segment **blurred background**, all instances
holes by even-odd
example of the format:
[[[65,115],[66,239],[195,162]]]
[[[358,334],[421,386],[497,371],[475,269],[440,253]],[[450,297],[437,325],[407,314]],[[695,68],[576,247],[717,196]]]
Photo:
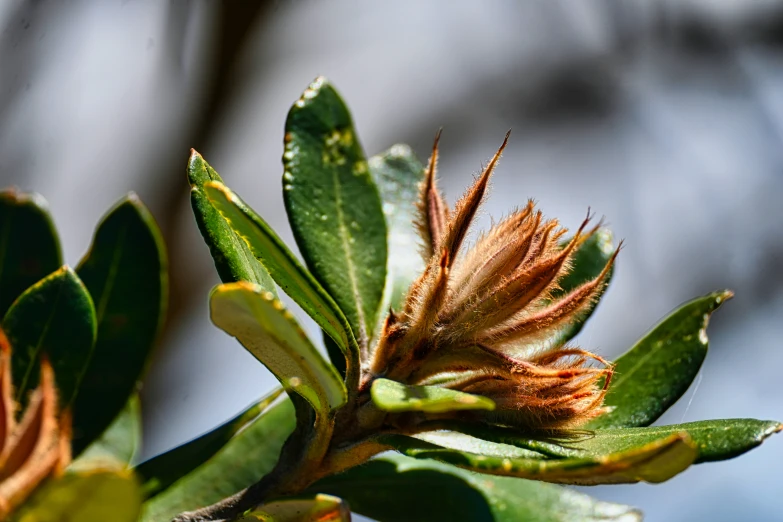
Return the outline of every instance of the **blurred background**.
[[[436,128],[442,127],[440,175],[448,199],[454,201],[513,127],[512,141],[497,171],[483,223],[534,197],[546,213],[576,227],[590,205],[626,243],[612,286],[579,341],[583,347],[611,357],[624,351],[664,314],[685,300],[721,288],[732,288],[737,296],[716,314],[710,329],[710,355],[689,393],[659,422],[666,423],[723,417],[783,418],[781,394],[783,290],[783,2],[760,0],[640,0],[372,2],[328,0],[228,1],[7,1],[0,3],[0,184],[40,192],[50,201],[69,264],[76,264],[89,244],[94,225],[113,202],[131,189],[137,192],[162,226],[170,251],[173,288],[170,321],[144,389],[145,457],[160,453],[228,419],[275,384],[270,374],[238,345],[208,322],[207,290],[219,281],[190,212],[185,168],[190,146],[199,150],[227,181],[293,245],[283,208],[280,183],[283,126],[289,106],[316,75],[328,75],[350,105],[366,151],[373,154],[405,141],[426,160]],[[641,507],[648,521],[783,521],[779,505],[783,436],[740,458],[711,466],[695,466],[666,484],[589,488],[588,494]]]

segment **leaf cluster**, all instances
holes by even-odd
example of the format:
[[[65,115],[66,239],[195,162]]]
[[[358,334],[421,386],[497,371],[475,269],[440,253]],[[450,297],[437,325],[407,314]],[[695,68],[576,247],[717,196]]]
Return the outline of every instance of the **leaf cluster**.
[[[26,421],[38,403],[38,390],[41,385],[46,399],[45,367],[53,369],[57,420],[46,414],[37,423],[61,423],[68,428],[59,435],[68,468],[57,471],[41,484],[43,468],[32,460],[10,475],[17,449],[0,467],[0,502],[13,506],[25,501],[11,516],[12,520],[36,521],[75,520],[94,522],[109,520],[133,522],[139,516],[143,499],[140,483],[131,470],[140,445],[141,415],[137,394],[150,354],[162,326],[168,299],[167,259],[160,232],[149,212],[133,193],[123,198],[106,214],[96,228],[91,246],[74,269],[64,264],[57,232],[44,199],[39,194],[28,194],[12,189],[0,192],[0,327],[7,338],[13,401],[19,407],[11,414],[21,420],[18,437],[8,432],[16,448],[44,445],[43,433],[33,440],[35,422]],[[25,498],[6,497],[21,481],[37,489],[25,488]],[[17,424],[13,417],[5,425]]]

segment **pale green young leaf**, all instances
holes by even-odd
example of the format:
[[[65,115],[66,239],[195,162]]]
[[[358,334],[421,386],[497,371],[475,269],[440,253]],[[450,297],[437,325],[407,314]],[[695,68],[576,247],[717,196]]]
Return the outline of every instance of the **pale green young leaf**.
[[[324,360],[295,320],[293,316],[275,296],[257,285],[246,282],[218,285],[210,295],[211,320],[220,328],[234,337],[275,375],[286,390],[296,392],[306,399],[319,414],[325,415],[345,404],[347,392],[342,380],[334,367]]]
[[[371,387],[371,396],[374,404],[381,410],[395,413],[399,412],[416,411],[436,413],[459,410],[493,410],[495,406],[494,402],[487,398],[467,393],[434,386],[419,386],[409,385],[386,379],[379,378],[374,381]]]
[[[462,434],[438,432],[430,432],[411,437],[393,435],[383,436],[381,440],[407,456],[435,460],[480,473],[540,480],[548,482],[585,485],[645,482],[656,483],[665,481],[689,467],[697,457],[697,450],[686,433],[676,433],[628,450],[599,456],[558,459],[543,459],[532,456],[529,450],[506,444],[493,443]]]
[[[248,513],[237,522],[350,522],[351,518],[349,506],[339,498],[331,495],[321,494],[291,497],[272,501],[262,505]]]
[[[339,307],[324,289],[300,263],[265,221],[254,212],[235,194],[221,183],[211,182],[204,185],[204,189],[210,201],[228,221],[235,232],[246,241],[254,255],[260,259],[276,282],[340,347],[353,368],[357,370],[359,363],[359,349],[348,322]]]

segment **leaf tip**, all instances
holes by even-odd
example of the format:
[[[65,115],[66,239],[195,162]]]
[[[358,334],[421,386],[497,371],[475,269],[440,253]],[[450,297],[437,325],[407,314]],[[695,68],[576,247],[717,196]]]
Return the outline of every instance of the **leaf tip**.
[[[723,291],[716,292],[716,304],[720,305],[724,302],[734,297],[734,291],[727,289],[721,290]]]
[[[24,205],[29,205],[35,207],[48,214],[50,209],[48,202],[42,195],[36,192],[24,192],[15,186],[11,186],[0,191],[0,199],[8,200],[13,205],[21,206]]]
[[[304,91],[298,100],[294,104],[294,108],[302,108],[306,106],[310,100],[314,99],[322,91],[328,89],[334,90],[325,76],[317,76]]]

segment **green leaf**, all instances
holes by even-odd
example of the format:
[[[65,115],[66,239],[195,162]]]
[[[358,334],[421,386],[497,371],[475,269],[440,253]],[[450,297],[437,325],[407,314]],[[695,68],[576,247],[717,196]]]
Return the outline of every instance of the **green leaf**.
[[[684,394],[697,374],[706,355],[708,347],[706,329],[711,313],[734,294],[724,289],[693,300],[681,306],[664,319],[615,362],[615,374],[604,402],[606,406],[613,406],[614,410],[590,422],[584,428],[591,429],[618,427],[648,426],[658,418]]]
[[[417,216],[416,204],[419,197],[419,183],[423,180],[424,167],[407,145],[397,144],[384,153],[371,157],[368,162],[370,173],[373,178],[381,196],[383,213],[388,227],[388,260],[385,303],[384,310],[389,307],[399,310],[411,284],[423,272],[424,264],[420,252],[421,240],[413,224]]]
[[[260,286],[245,282],[222,284],[211,291],[210,300],[211,318],[214,324],[234,337],[275,375],[285,389],[298,393],[308,401],[316,411],[323,415],[344,405],[347,399],[346,388],[335,368],[326,361],[312,344],[292,315],[270,292],[265,292]]]
[[[379,409],[389,412],[399,412],[418,411],[436,413],[459,410],[494,410],[495,406],[494,402],[487,398],[467,393],[434,386],[422,386],[408,385],[390,380],[379,378],[372,383],[371,390],[371,396],[374,403]]]
[[[263,505],[244,516],[239,522],[252,522],[256,521],[271,522],[347,522],[351,520],[349,507],[340,498],[323,494],[281,499]]]
[[[53,368],[61,406],[65,408],[71,404],[92,354],[96,338],[97,322],[92,300],[87,290],[72,268],[64,266],[27,289],[14,303],[3,318],[2,326],[13,349],[12,372],[16,401],[25,402],[29,392],[37,387],[40,375],[40,360],[43,355],[48,356]]]
[[[209,459],[230,442],[239,431],[246,427],[267,409],[270,405],[284,390],[277,389],[259,401],[253,404],[230,420],[207,433],[169,451],[144,462],[136,468],[136,472],[142,479],[144,493],[146,497],[152,497],[195,469]]]
[[[594,522],[639,522],[642,518],[640,513],[627,506],[602,502],[569,489],[545,483],[514,478],[481,475],[429,460],[417,460],[398,455],[388,455],[342,473],[319,481],[309,490],[337,495],[349,503],[353,511],[383,522],[450,522],[459,520],[482,522],[569,522],[573,521]],[[445,499],[439,502],[432,499]]]
[[[55,270],[62,265],[62,257],[57,233],[44,198],[38,194],[33,193],[27,194],[11,189],[0,192],[0,318],[4,315],[14,300],[30,286]]]
[[[601,227],[575,251],[572,258],[572,269],[559,283],[561,290],[553,292],[552,297],[555,300],[583,284],[596,278],[605,267],[616,250],[613,245],[613,238],[611,230]],[[613,267],[606,276],[606,283],[597,295],[592,304],[581,317],[557,334],[556,338],[551,341],[551,345],[558,345],[565,344],[579,333],[598,305],[614,274]]]
[[[505,444],[493,443],[458,433],[430,432],[419,434],[415,438],[398,435],[384,435],[379,439],[410,457],[436,460],[481,473],[541,480],[549,482],[586,485],[645,482],[658,483],[667,480],[689,467],[697,457],[697,450],[686,433],[676,433],[628,450],[598,456],[550,460],[530,457],[530,450]]]
[[[526,457],[551,459],[568,458],[596,458],[641,447],[654,441],[680,433],[686,433],[698,451],[695,463],[724,460],[738,456],[758,446],[768,437],[780,431],[783,426],[775,421],[764,421],[752,419],[726,419],[702,421],[674,425],[634,428],[601,429],[594,431],[577,430],[558,436],[532,438],[511,429],[458,422],[442,423],[439,427],[473,437],[489,444],[509,445],[525,451]]]
[[[210,201],[228,221],[235,232],[247,242],[255,256],[261,259],[278,285],[335,341],[355,368],[359,367],[359,349],[347,320],[335,302],[314,278],[299,262],[264,220],[247,207],[241,199],[225,186],[217,182],[211,182],[204,185],[204,189]]]
[[[127,469],[134,463],[141,446],[142,429],[141,422],[141,404],[138,395],[134,393],[130,398],[125,407],[103,433],[82,452],[80,456],[71,463],[69,469],[78,471],[94,469]]]
[[[376,324],[386,278],[387,252],[387,231],[378,190],[373,181],[348,109],[339,95],[324,77],[318,77],[290,109],[286,123],[283,184],[285,205],[296,241],[308,267],[344,312],[360,345],[365,349]]]
[[[98,226],[90,248],[76,270],[93,299],[98,323],[98,335],[91,361],[81,383],[74,405],[74,455],[78,454],[100,435],[126,406],[130,397],[136,389],[163,324],[168,300],[168,273],[165,246],[155,221],[136,195],[131,193],[110,210]]]
[[[168,522],[179,513],[196,509],[212,504],[245,488],[256,482],[274,468],[284,442],[293,431],[295,426],[294,407],[289,399],[272,407],[240,431],[214,455],[192,471],[181,478],[165,490],[147,501],[144,506],[142,522]]]
[[[203,158],[198,152],[192,149],[188,165],[188,177],[191,188],[191,206],[200,231],[208,247],[221,280],[225,283],[244,281],[254,283],[275,294],[276,290],[274,283],[266,268],[256,259],[246,242],[236,234],[225,220],[209,201],[203,189],[204,184],[211,181],[222,182],[221,178],[217,173]]]
[[[86,473],[69,473],[57,479],[46,482],[11,518],[13,522],[135,522],[140,512],[141,498],[137,482],[129,472],[115,471],[98,471]]]

